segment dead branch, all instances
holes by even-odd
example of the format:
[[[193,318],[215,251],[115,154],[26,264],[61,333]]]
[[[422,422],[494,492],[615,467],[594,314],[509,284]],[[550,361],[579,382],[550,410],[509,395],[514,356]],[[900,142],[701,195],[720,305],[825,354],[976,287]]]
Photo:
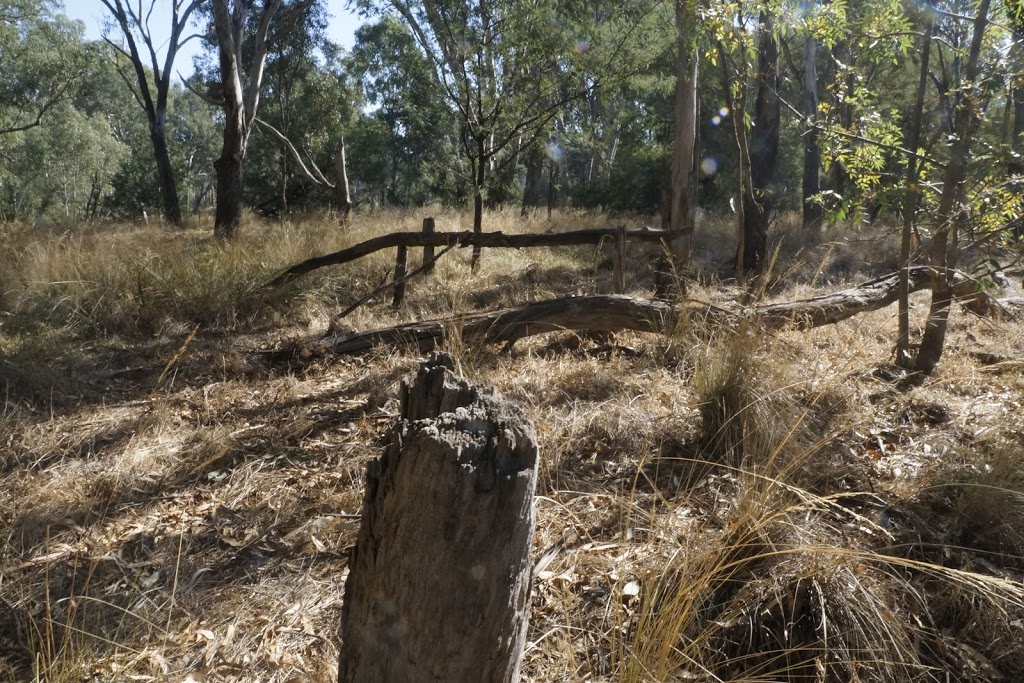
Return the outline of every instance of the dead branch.
[[[610,295],[561,298],[528,304],[518,307],[435,320],[409,323],[322,339],[312,346],[321,353],[357,354],[382,344],[407,345],[426,352],[440,345],[450,336],[468,343],[505,344],[508,348],[521,338],[551,332],[580,330],[607,332],[626,330],[671,334],[681,318],[703,326],[736,328],[743,320],[752,321],[764,330],[773,331],[789,327],[804,330],[840,322],[859,314],[881,309],[895,302],[898,295],[898,276],[892,273],[845,290],[803,300],[765,304],[747,308],[731,309],[691,300],[678,305],[626,296]],[[984,309],[978,307],[979,293],[972,288],[961,301],[972,310],[988,316],[1012,315],[1014,301],[988,299]],[[918,292],[930,288],[931,272],[927,266],[910,269],[910,292]],[[292,350],[278,349],[267,353],[271,360],[286,360],[295,354]]]

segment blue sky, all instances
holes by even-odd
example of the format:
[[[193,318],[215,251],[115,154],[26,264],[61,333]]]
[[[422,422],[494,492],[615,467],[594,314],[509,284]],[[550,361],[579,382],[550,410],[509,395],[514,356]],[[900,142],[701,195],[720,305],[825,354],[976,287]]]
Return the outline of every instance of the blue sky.
[[[332,16],[328,28],[328,34],[331,40],[349,49],[353,44],[355,31],[361,23],[359,17],[345,8],[346,0],[326,0],[328,12]],[[65,14],[72,18],[80,20],[85,24],[87,38],[92,40],[101,38],[103,24],[108,12],[99,0],[64,0]],[[169,23],[171,0],[156,0],[156,5],[151,22],[151,27],[157,40],[166,39]],[[175,61],[175,70],[187,75],[192,72],[192,56],[200,50],[200,42],[192,39],[179,54]],[[163,50],[158,50],[159,55],[163,56]],[[144,1],[144,6],[149,3]]]

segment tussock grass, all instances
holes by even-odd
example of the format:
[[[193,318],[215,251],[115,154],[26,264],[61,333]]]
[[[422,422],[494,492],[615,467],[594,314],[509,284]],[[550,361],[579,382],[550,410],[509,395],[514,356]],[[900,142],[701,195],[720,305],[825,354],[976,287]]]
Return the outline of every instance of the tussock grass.
[[[346,549],[355,540],[365,467],[396,418],[398,384],[422,359],[408,348],[383,348],[355,358],[314,358],[288,372],[260,366],[247,351],[336,330],[363,329],[570,294],[610,291],[608,249],[485,250],[479,274],[469,273],[469,254],[449,254],[431,278],[411,281],[406,303],[396,311],[385,294],[333,324],[334,315],[387,279],[393,253],[309,275],[283,291],[265,292],[258,287],[290,263],[393,230],[418,230],[424,215],[436,215],[439,231],[469,228],[468,214],[434,208],[360,215],[346,232],[325,216],[246,226],[238,242],[218,244],[204,223],[179,233],[155,226],[5,227],[1,265],[0,371],[6,391],[0,426],[0,677],[5,680],[334,681]],[[1024,470],[1016,416],[1024,402],[1024,381],[1010,370],[979,366],[972,348],[1024,357],[1021,325],[953,317],[948,354],[933,381],[905,390],[872,373],[889,359],[895,327],[893,311],[877,311],[829,328],[769,335],[682,326],[671,338],[629,333],[599,340],[566,332],[522,340],[512,351],[472,347],[453,334],[445,342],[465,373],[521,404],[536,425],[541,451],[535,556],[547,558],[535,576],[525,674],[531,681],[659,681],[676,680],[869,681],[1017,680],[1024,672],[1024,596],[1021,589]],[[834,265],[842,235],[826,235],[822,244],[780,248],[780,281],[766,296],[807,296],[871,264]],[[512,211],[487,214],[485,229],[546,231],[623,222],[567,213],[521,219]],[[627,290],[649,295],[657,249],[630,245]],[[695,299],[729,302],[737,293],[714,283],[721,266],[703,260],[704,283],[690,288]],[[701,244],[731,258],[732,224],[713,218]],[[796,253],[801,269],[781,268]]]

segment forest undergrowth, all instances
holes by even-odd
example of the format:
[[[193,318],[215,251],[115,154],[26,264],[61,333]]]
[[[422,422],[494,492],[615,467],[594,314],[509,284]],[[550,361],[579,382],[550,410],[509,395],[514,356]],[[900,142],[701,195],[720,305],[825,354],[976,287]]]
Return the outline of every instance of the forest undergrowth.
[[[439,230],[466,229],[469,215],[439,209],[362,215],[346,230],[325,216],[262,224],[253,218],[236,241],[218,242],[205,224],[179,231],[153,226],[5,226],[0,243],[0,681],[334,681],[347,550],[357,535],[364,471],[398,414],[398,385],[425,357],[414,349],[382,347],[361,356],[305,357],[286,367],[270,367],[257,352],[338,333],[570,295],[609,292],[612,278],[610,247],[484,251],[480,273],[470,273],[468,249],[446,255],[431,278],[414,278],[401,308],[384,293],[340,321],[336,314],[386,280],[394,264],[391,251],[311,274],[282,289],[266,289],[265,282],[294,262],[394,230],[417,230],[424,215],[436,215]],[[536,425],[541,452],[532,610],[523,678],[533,681],[1012,681],[1024,676],[1024,324],[954,312],[942,365],[928,380],[908,386],[890,372],[896,329],[895,306],[809,331],[760,332],[753,324],[733,331],[686,323],[669,336],[620,333],[609,339],[564,332],[521,340],[513,350],[467,346],[455,334],[444,341],[462,373],[520,404]],[[782,240],[767,298],[794,300],[892,271],[895,236],[884,227],[846,228],[808,246],[792,234]],[[738,299],[728,272],[732,225],[709,217],[695,235],[696,278],[687,295],[723,305]],[[521,220],[516,212],[488,214],[485,229],[518,232],[645,224],[643,219],[564,213]],[[629,245],[626,292],[649,298],[658,248]],[[911,315],[919,337],[929,294],[913,297]]]

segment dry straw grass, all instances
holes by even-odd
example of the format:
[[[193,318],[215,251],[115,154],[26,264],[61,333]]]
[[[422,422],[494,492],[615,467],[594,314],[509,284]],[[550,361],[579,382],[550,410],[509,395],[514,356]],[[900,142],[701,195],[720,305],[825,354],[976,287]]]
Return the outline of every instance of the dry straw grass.
[[[830,328],[765,336],[753,328],[732,333],[683,325],[672,338],[630,334],[599,340],[568,334],[523,340],[512,353],[468,346],[453,333],[445,342],[464,372],[520,403],[536,424],[542,452],[533,608],[525,675],[535,681],[765,680],[790,681],[1018,680],[1024,673],[1024,451],[1019,432],[1024,383],[1015,365],[981,366],[968,352],[978,349],[1018,359],[1024,355],[1020,324],[955,317],[941,373],[925,385],[903,391],[872,374],[889,360],[895,325],[892,311],[878,311]],[[208,225],[176,233],[154,225],[39,231],[22,225],[5,228],[1,272],[0,365],[5,389],[0,436],[0,680],[327,681],[334,678],[346,549],[355,537],[364,468],[396,416],[398,383],[421,359],[408,349],[381,349],[357,358],[313,359],[287,373],[261,366],[247,351],[324,332],[335,313],[379,284],[392,266],[390,253],[313,275],[278,293],[259,288],[284,265],[388,231],[419,228],[423,212],[364,215],[345,233],[327,217],[248,227],[239,241],[225,245],[208,238]],[[467,255],[446,257],[432,280],[415,280],[401,310],[382,295],[334,326],[365,328],[561,295],[609,291],[609,252],[581,249],[485,252],[481,273],[470,275]],[[799,297],[875,266],[836,234],[815,249],[792,247],[801,264],[767,292]],[[488,229],[541,231],[608,223],[602,216],[532,217],[524,227],[512,212],[488,216]],[[629,289],[647,294],[656,250],[630,247]],[[438,230],[466,228],[467,215],[437,209]],[[729,288],[713,284],[690,291],[701,300],[729,300]],[[727,279],[705,260],[706,282]]]

